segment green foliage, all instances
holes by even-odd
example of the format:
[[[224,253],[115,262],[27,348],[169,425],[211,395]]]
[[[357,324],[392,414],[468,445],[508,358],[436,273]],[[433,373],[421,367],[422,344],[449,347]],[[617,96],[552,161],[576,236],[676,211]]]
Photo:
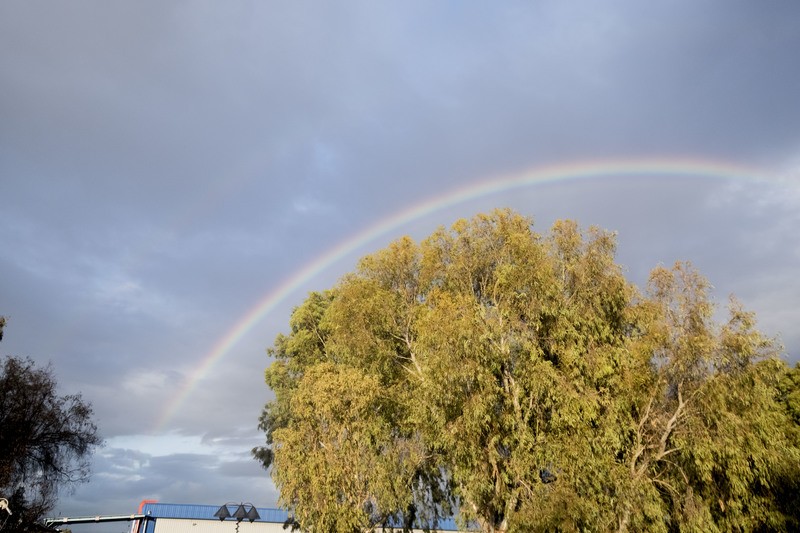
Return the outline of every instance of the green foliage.
[[[774,343],[756,330],[754,316],[732,300],[727,323],[716,324],[707,281],[688,264],[655,268],[644,294],[628,283],[614,259],[615,235],[592,227],[584,234],[573,221],[557,222],[546,237],[533,232],[531,221],[507,210],[456,222],[450,230],[440,229],[419,245],[407,237],[360,261],[359,268],[326,293],[314,293],[292,314],[290,334],[279,336],[270,352],[274,359],[265,377],[276,398],[266,406],[260,422],[268,443],[253,452],[271,472],[285,504],[302,527],[316,531],[363,531],[389,524],[434,526],[438,518],[457,512],[462,524],[486,531],[578,531],[769,530],[798,528],[800,370],[786,368]]]
[[[90,454],[102,443],[92,418],[92,407],[78,395],[58,396],[56,379],[50,367],[39,368],[29,359],[6,357],[0,363],[0,497],[6,498],[13,513],[6,521],[5,529],[15,531],[24,531],[43,518],[55,503],[59,490],[88,479]],[[0,318],[0,333],[5,322]]]

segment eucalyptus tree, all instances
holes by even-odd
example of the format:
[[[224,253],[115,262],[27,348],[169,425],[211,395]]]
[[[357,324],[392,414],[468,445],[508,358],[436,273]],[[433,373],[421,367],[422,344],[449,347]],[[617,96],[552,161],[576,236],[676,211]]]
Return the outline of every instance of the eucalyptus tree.
[[[615,235],[593,227],[584,232],[572,221],[558,221],[545,236],[534,232],[531,220],[504,209],[443,228],[419,244],[406,237],[365,258],[331,290],[313,294],[292,313],[289,333],[276,338],[265,380],[276,396],[266,406],[260,422],[268,443],[253,452],[271,470],[283,504],[292,510],[297,524],[314,531],[361,531],[389,524],[434,526],[439,518],[456,513],[463,526],[488,532],[544,530],[745,530],[797,527],[797,507],[791,504],[800,463],[796,412],[797,380],[780,359],[778,346],[755,329],[754,317],[733,300],[726,323],[717,325],[706,281],[687,263],[655,268],[644,292],[627,281],[615,258]]]

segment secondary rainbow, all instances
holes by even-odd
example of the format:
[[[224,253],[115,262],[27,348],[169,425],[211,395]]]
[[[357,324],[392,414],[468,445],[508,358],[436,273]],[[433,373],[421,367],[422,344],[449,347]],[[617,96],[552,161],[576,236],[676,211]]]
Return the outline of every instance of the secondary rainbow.
[[[428,199],[392,214],[330,248],[266,294],[233,324],[203,357],[181,388],[177,390],[154,427],[155,433],[163,430],[213,365],[228,354],[240,339],[286,298],[333,264],[374,240],[416,220],[443,209],[471,200],[511,190],[549,182],[619,176],[688,176],[751,180],[762,180],[767,176],[759,170],[724,162],[683,158],[641,158],[591,161],[539,167],[524,172],[482,180]]]

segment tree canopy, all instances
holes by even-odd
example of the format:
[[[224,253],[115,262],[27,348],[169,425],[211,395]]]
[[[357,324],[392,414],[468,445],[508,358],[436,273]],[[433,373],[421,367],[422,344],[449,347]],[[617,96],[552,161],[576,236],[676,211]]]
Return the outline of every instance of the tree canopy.
[[[102,443],[92,418],[92,407],[78,395],[58,395],[57,382],[51,366],[38,367],[29,359],[7,356],[0,362],[0,496],[8,500],[12,516],[0,516],[0,520],[6,519],[4,530],[25,531],[28,526],[41,520],[55,505],[59,490],[88,479],[90,454]],[[5,320],[0,317],[0,338]]]
[[[311,294],[292,314],[289,333],[279,335],[269,352],[274,360],[266,371],[266,382],[276,397],[266,405],[260,421],[267,443],[253,453],[272,472],[283,505],[292,510],[296,523],[310,531],[361,531],[384,525],[434,527],[440,518],[456,514],[463,526],[488,531],[709,531],[790,529],[799,527],[800,431],[800,371],[783,363],[779,345],[756,330],[755,317],[732,298],[725,321],[718,324],[708,282],[687,262],[653,269],[647,287],[641,290],[627,281],[615,258],[615,234],[593,227],[583,232],[574,221],[557,221],[545,236],[534,232],[532,221],[506,209],[441,228],[419,244],[406,237],[361,260],[357,269],[328,291]]]

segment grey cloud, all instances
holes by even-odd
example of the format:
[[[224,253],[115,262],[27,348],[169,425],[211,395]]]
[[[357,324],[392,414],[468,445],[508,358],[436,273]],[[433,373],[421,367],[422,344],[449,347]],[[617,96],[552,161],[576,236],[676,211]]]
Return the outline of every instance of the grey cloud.
[[[224,503],[233,499],[245,499],[261,506],[269,506],[275,499],[274,490],[261,469],[254,461],[222,461],[214,455],[192,454],[176,454],[165,456],[153,456],[125,449],[109,449],[97,455],[94,469],[102,471],[94,476],[92,483],[80,486],[70,500],[69,516],[92,516],[101,512],[105,514],[129,514],[135,511],[140,501],[144,499],[155,499],[167,503],[199,502]],[[63,509],[57,509],[53,516],[63,515]],[[213,483],[209,483],[210,476],[216,479]]]
[[[578,3],[559,2],[351,4],[333,7],[310,2],[217,4],[210,2],[53,3],[10,1],[0,5],[0,313],[11,316],[0,350],[53,362],[65,392],[81,391],[94,404],[102,434],[109,438],[146,434],[182,390],[192,389],[163,432],[204,438],[204,446],[249,449],[260,442],[256,418],[270,394],[263,384],[265,351],[307,291],[328,288],[364,254],[403,234],[423,238],[439,225],[505,205],[534,216],[540,232],[560,217],[619,231],[619,259],[640,286],[654,265],[687,258],[712,280],[720,303],[732,291],[757,312],[767,333],[781,336],[790,354],[800,353],[793,311],[798,296],[797,175],[778,186],[701,178],[607,178],[541,184],[443,208],[383,235],[306,281],[234,343],[204,377],[191,381],[208,356],[258,302],[343,240],[399,210],[489,178],[571,161],[673,154],[742,163],[795,173],[800,147],[796,50],[800,48],[800,10],[794,2],[771,2],[769,8],[744,2]],[[63,502],[63,512],[99,512],[89,504],[102,500],[105,510],[125,511],[156,492],[184,502],[222,496],[201,491],[224,475],[220,458],[201,456],[148,457],[111,449],[96,457],[94,481]],[[117,482],[136,463],[142,477]],[[229,472],[248,472],[239,462]]]

